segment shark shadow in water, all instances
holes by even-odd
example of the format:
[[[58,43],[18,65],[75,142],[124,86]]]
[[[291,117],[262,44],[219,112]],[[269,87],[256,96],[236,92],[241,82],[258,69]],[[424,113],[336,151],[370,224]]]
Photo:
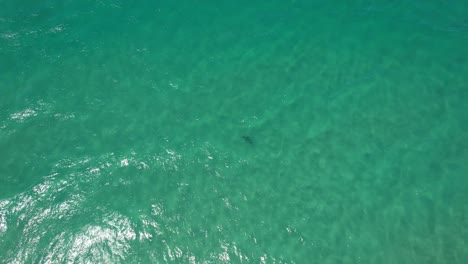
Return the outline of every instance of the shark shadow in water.
[[[244,135],[243,134],[242,138],[245,142],[252,146],[253,146],[255,145],[253,140],[250,136]]]

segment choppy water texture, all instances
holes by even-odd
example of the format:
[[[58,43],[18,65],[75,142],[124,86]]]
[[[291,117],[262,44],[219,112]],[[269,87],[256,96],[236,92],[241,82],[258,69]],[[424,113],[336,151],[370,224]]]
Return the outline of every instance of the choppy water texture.
[[[152,1],[86,0],[0,1],[0,263],[424,263],[468,263],[468,1],[398,0],[396,1],[293,1]]]

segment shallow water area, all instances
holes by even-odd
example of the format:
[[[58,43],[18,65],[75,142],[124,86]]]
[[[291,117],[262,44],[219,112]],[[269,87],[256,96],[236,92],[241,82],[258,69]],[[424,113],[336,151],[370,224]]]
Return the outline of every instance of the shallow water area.
[[[214,1],[144,1],[137,3],[118,0],[88,1],[0,1],[0,100],[0,263],[310,263],[468,263],[468,103],[468,26],[466,1],[356,1],[349,3],[334,1],[242,1],[218,3]]]

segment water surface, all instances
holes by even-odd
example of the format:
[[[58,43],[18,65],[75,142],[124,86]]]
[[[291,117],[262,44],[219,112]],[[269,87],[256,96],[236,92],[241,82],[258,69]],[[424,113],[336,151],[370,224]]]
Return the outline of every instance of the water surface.
[[[468,263],[468,87],[468,3],[464,1],[301,1],[139,1],[0,1],[0,200],[0,263],[454,263]]]

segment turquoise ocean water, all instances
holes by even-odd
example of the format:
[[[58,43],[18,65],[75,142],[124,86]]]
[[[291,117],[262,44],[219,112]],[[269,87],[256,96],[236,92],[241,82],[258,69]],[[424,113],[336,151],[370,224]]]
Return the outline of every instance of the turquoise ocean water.
[[[0,0],[0,263],[418,263],[468,263],[468,1],[405,0],[385,1],[369,0],[347,1],[286,0],[260,1],[220,1],[18,0]]]

